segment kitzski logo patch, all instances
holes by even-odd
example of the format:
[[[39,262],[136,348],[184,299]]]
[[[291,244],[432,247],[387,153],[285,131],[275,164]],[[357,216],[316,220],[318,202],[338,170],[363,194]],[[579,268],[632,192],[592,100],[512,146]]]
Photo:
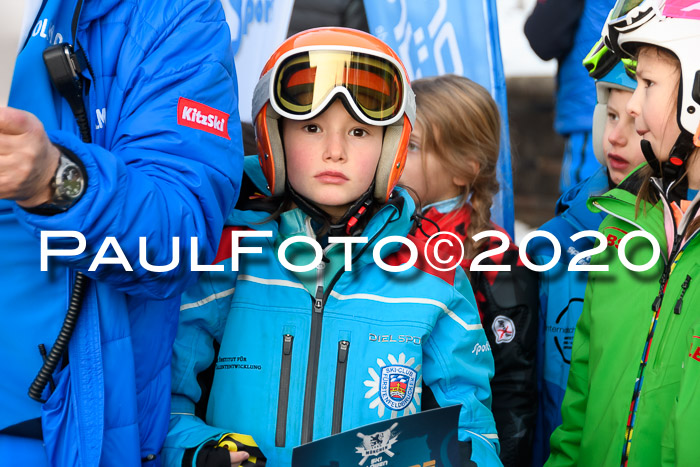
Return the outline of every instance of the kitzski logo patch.
[[[191,128],[201,130],[230,140],[227,127],[229,114],[192,100],[180,97],[178,101],[178,116],[177,120],[178,124]]]

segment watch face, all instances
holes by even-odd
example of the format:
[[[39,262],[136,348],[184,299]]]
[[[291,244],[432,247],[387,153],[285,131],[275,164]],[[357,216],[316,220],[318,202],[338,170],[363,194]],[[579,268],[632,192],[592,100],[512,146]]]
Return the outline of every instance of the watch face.
[[[61,172],[59,182],[57,185],[61,196],[69,199],[73,199],[81,195],[83,191],[84,181],[81,171],[76,165],[70,165]]]

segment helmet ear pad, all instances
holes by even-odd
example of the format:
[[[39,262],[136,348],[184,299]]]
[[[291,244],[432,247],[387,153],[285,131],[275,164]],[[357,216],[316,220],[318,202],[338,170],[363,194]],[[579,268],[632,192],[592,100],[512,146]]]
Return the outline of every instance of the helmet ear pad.
[[[386,127],[381,152],[376,171],[375,180],[374,198],[383,203],[387,201],[391,193],[398,182],[404,169],[407,153],[407,149],[411,131],[411,125],[408,117],[405,114],[403,118],[393,124]]]
[[[285,164],[284,149],[279,126],[281,123],[281,117],[272,107],[268,102],[258,114],[256,118],[256,137],[257,141],[259,162],[265,177],[268,182],[268,188],[272,196],[282,195],[285,191],[286,177],[286,169]]]
[[[603,141],[607,117],[607,103],[600,103],[600,99],[594,109],[593,117],[592,132],[593,148],[596,159],[604,166],[607,166],[604,151],[604,141]],[[609,89],[603,92],[609,93]]]

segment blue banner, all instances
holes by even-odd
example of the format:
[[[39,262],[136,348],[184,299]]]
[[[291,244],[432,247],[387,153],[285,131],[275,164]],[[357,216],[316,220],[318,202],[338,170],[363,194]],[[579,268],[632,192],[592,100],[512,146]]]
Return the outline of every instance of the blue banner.
[[[502,119],[500,152],[498,168],[498,178],[501,188],[494,201],[492,212],[493,221],[502,226],[513,237],[514,231],[513,192],[509,132],[505,80],[501,56],[496,0],[364,0],[370,32],[383,40],[397,52],[406,66],[410,79],[453,73],[467,77],[487,88],[499,106]]]
[[[293,2],[286,0],[221,0],[231,34],[232,46],[236,61],[239,96],[239,113],[242,122],[252,122],[251,112],[253,92],[265,63],[270,56],[285,39],[289,26]]]

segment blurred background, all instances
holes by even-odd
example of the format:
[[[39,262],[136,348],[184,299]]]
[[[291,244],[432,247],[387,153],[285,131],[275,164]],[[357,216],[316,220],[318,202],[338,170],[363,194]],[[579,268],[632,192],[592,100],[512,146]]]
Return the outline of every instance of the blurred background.
[[[537,0],[497,0],[501,49],[506,81],[512,159],[516,240],[522,237],[522,232],[539,226],[554,216],[554,206],[559,195],[558,187],[564,144],[563,138],[553,130],[556,60],[543,61],[532,51],[523,31],[523,27]]]
[[[563,139],[553,131],[553,121],[556,61],[544,62],[533,53],[523,32],[523,26],[527,17],[534,7],[537,0],[496,0],[503,66],[505,71],[512,160],[515,224],[516,239],[521,238],[522,233],[537,227],[553,216],[555,202],[558,197],[558,181],[563,150]],[[16,41],[4,40],[0,42],[0,53],[5,65],[16,52]],[[0,90],[9,90],[9,73],[0,74]],[[239,64],[238,66],[239,76],[247,69]],[[223,2],[225,9],[230,7],[228,2]]]

